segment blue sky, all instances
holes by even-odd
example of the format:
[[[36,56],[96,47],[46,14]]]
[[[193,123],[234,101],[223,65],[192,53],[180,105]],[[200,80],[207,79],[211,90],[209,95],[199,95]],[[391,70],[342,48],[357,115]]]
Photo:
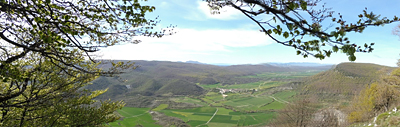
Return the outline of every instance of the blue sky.
[[[125,44],[106,48],[101,51],[102,58],[106,59],[143,60],[178,61],[187,61],[192,60],[207,63],[248,64],[254,64],[272,62],[308,62],[337,64],[343,62],[348,62],[347,56],[342,53],[335,53],[329,58],[322,60],[317,59],[313,57],[306,58],[296,55],[296,50],[276,43],[259,31],[257,25],[239,12],[232,8],[224,8],[220,15],[211,15],[207,3],[200,0],[150,0],[144,4],[152,5],[156,7],[156,11],[146,15],[150,18],[159,16],[160,21],[159,28],[165,28],[171,24],[178,26],[175,29],[176,34],[159,38],[139,38],[143,41],[138,44]],[[358,44],[370,43],[375,42],[375,50],[371,53],[356,53],[357,58],[356,62],[373,63],[390,66],[395,66],[400,53],[400,38],[392,34],[392,30],[400,23],[395,23],[381,27],[369,27],[361,34],[352,33],[348,35],[351,41]],[[357,20],[357,15],[360,14],[365,7],[377,14],[391,18],[395,15],[400,16],[400,0],[387,0],[383,1],[371,0],[322,0],[322,3],[326,3],[326,7],[332,7],[335,13],[341,13],[345,20],[352,21]]]

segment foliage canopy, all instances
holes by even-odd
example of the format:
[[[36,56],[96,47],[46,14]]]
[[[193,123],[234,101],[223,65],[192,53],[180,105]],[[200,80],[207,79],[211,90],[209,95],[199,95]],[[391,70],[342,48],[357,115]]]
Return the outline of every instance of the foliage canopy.
[[[334,11],[320,4],[321,0],[206,0],[212,9],[212,13],[219,13],[219,9],[226,6],[233,7],[241,12],[259,26],[260,30],[276,42],[285,46],[292,47],[297,50],[297,55],[301,55],[304,57],[313,56],[316,58],[323,59],[330,56],[333,52],[341,51],[348,56],[349,61],[356,61],[355,52],[372,52],[374,43],[366,44],[368,43],[362,44],[352,43],[346,34],[351,32],[362,33],[365,28],[371,26],[378,26],[388,24],[400,20],[399,18],[395,16],[391,19],[386,17],[380,17],[380,15],[369,12],[365,9],[362,13],[358,15],[359,20],[354,23],[350,23],[343,19],[342,15],[334,16]],[[331,24],[328,26],[322,26],[325,24]],[[327,19],[331,21],[324,21]],[[328,46],[332,48],[327,48]]]
[[[1,115],[0,116],[0,126],[84,126],[94,126],[117,120],[119,117],[113,114],[114,111],[123,107],[124,103],[107,101],[98,102],[92,99],[107,91],[106,90],[90,91],[82,88],[87,85],[91,81],[98,77],[90,73],[71,72],[67,75],[63,69],[55,65],[50,60],[37,55],[30,55],[29,57],[25,57],[24,61],[18,61],[18,64],[23,67],[29,66],[29,68],[18,68],[29,76],[22,80],[12,79],[0,83],[0,87],[3,88],[0,92],[2,96],[0,106]],[[88,70],[96,69],[97,64],[81,64],[81,67]],[[76,57],[74,63],[78,64],[84,61],[83,57]],[[57,64],[62,65],[61,63],[55,63]]]
[[[97,66],[101,63],[95,60],[95,53],[101,48],[123,43],[139,43],[135,36],[162,37],[166,31],[156,31],[152,29],[158,23],[157,18],[153,20],[144,18],[146,13],[154,11],[155,7],[151,6],[142,6],[138,0],[131,1],[123,0],[17,0],[0,0],[0,88],[0,116],[1,126],[67,126],[93,126],[113,121],[117,119],[112,113],[123,106],[123,102],[98,102],[91,100],[106,91],[90,91],[83,88],[99,76],[110,76],[121,73],[121,69],[131,68],[134,64],[113,63],[111,68],[102,71]]]
[[[37,53],[54,62],[59,62],[64,65],[86,73],[97,73],[86,70],[75,64],[70,63],[68,60],[75,58],[72,53],[75,48],[82,52],[86,58],[94,62],[93,53],[98,51],[102,47],[107,47],[122,43],[139,43],[140,41],[135,39],[136,36],[144,36],[159,37],[163,36],[165,31],[153,31],[152,29],[159,22],[156,20],[150,20],[145,18],[145,13],[154,11],[155,7],[151,6],[141,6],[139,1],[101,0],[88,1],[84,0],[73,1],[69,0],[1,0],[0,5],[0,37],[2,42],[0,46],[0,50],[2,53],[0,57],[0,70],[7,70],[12,68],[12,62],[21,59],[31,52]],[[2,75],[6,72],[1,71]]]

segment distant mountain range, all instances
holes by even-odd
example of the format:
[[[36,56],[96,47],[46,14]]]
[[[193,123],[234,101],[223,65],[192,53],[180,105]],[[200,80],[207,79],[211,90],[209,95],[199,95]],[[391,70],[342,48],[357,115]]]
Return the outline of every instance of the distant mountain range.
[[[292,66],[294,67],[286,66],[276,66],[267,64],[251,65],[242,65],[220,66],[205,64],[196,61],[180,62],[158,61],[147,61],[135,60],[135,65],[140,66],[136,69],[122,74],[118,77],[100,77],[93,82],[93,85],[89,85],[87,88],[94,90],[108,89],[107,92],[99,97],[104,99],[109,98],[116,98],[134,96],[140,95],[145,96],[165,96],[180,95],[184,96],[189,95],[200,95],[205,92],[203,88],[196,84],[220,84],[225,85],[238,84],[242,84],[260,81],[267,79],[255,78],[242,78],[240,77],[270,72],[292,72],[307,71],[311,70],[318,71],[328,70],[332,66],[317,66],[313,67],[307,66]],[[103,65],[102,67],[106,68],[111,65]]]
[[[304,62],[290,62],[286,63],[278,62],[271,62],[267,63],[261,63],[261,65],[266,64],[271,65],[284,67],[295,66],[303,66],[308,67],[325,66],[331,66],[334,64],[322,64],[318,63]],[[204,63],[197,61],[187,61],[183,63],[201,64],[206,64],[220,66],[225,66],[238,65],[242,65],[240,64],[235,64],[219,63]],[[260,65],[258,64],[241,64],[244,65]]]
[[[318,63],[302,62],[295,62],[283,63],[275,62],[271,62],[266,64],[277,66],[304,66],[311,67],[315,66],[313,67],[318,66],[331,66],[334,64],[322,64]]]
[[[218,63],[202,63],[198,61],[187,61],[183,63],[185,63],[199,64],[206,64],[220,66],[230,66],[235,64]]]

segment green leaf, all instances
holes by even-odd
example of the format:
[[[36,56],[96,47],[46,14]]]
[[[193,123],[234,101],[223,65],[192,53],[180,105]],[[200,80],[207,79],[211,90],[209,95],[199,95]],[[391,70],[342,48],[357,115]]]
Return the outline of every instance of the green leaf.
[[[297,35],[301,34],[300,33],[300,31],[296,30],[293,32]]]
[[[41,19],[42,18],[36,17],[34,19],[35,22],[39,22]]]
[[[273,32],[276,34],[278,34],[278,30],[277,29],[273,29]]]
[[[294,10],[295,8],[295,3],[294,2],[290,2],[289,5],[289,10]]]
[[[287,38],[289,37],[289,33],[285,31],[283,35],[286,39]]]
[[[330,51],[324,51],[326,52],[326,56],[329,57],[330,57],[330,56],[332,52]]]
[[[332,48],[333,52],[337,52],[339,48],[337,46],[333,46]]]
[[[336,37],[334,38],[338,38],[339,34],[340,33],[335,32],[332,34]]]
[[[346,34],[344,30],[340,30],[342,31],[339,31],[339,33],[341,36],[345,36],[345,34]]]
[[[45,37],[43,41],[45,42],[43,43],[51,43],[51,38],[49,37]]]
[[[293,29],[293,24],[292,23],[288,23],[286,24],[289,30],[292,31]]]
[[[348,57],[349,61],[355,61],[356,59],[357,58],[353,55],[351,55]]]
[[[307,10],[307,2],[306,2],[302,0],[301,2],[300,0],[301,6],[301,7],[303,10]]]
[[[272,32],[272,30],[270,28],[268,31],[267,29],[267,34],[271,34]]]
[[[298,38],[297,43],[300,44],[301,42],[300,38],[299,40]]]

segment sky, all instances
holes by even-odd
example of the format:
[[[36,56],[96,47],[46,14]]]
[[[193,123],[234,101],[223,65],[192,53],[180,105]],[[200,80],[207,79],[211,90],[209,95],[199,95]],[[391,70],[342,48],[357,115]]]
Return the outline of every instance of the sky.
[[[261,32],[259,27],[242,13],[230,7],[226,7],[222,9],[221,14],[211,14],[206,2],[199,0],[150,0],[142,4],[156,6],[155,12],[145,14],[150,19],[158,16],[161,21],[158,25],[158,29],[165,28],[171,24],[177,26],[174,30],[175,34],[162,37],[163,38],[139,38],[143,41],[138,44],[123,44],[102,49],[100,53],[102,59],[125,60],[146,60],[169,61],[198,61],[203,63],[214,64],[222,63],[227,64],[256,64],[272,62],[309,62],[327,64],[338,64],[342,62],[349,62],[347,56],[340,52],[331,54],[331,57],[320,60],[313,57],[304,58],[300,55],[296,55],[296,49],[284,46],[275,42]],[[361,44],[368,43],[375,43],[374,50],[372,53],[356,53],[357,58],[356,62],[367,63],[374,63],[389,66],[397,66],[400,52],[400,37],[393,35],[392,30],[400,23],[393,23],[383,26],[366,28],[363,33],[351,33],[347,34],[352,43]],[[326,7],[330,7],[336,13],[342,14],[344,19],[350,22],[354,22],[358,19],[357,16],[362,12],[365,7],[376,14],[381,14],[381,17],[386,17],[391,18],[395,15],[400,16],[400,0],[385,0],[385,2],[374,0],[322,0]]]

